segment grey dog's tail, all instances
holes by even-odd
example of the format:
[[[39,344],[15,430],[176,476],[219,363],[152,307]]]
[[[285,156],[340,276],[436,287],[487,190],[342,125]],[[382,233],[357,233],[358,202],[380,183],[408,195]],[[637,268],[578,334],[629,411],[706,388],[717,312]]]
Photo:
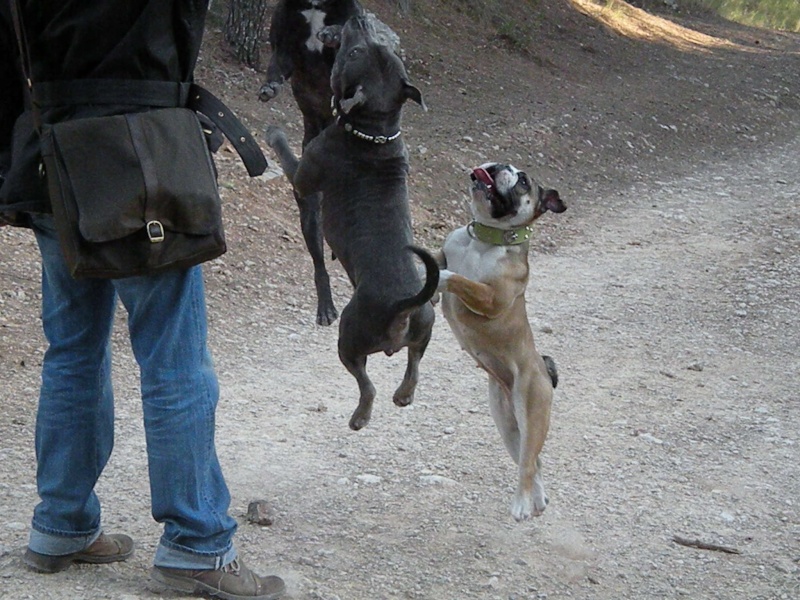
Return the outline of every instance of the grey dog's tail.
[[[265,136],[267,143],[276,153],[280,164],[289,181],[293,183],[294,176],[299,162],[293,153],[283,130],[279,127],[274,125],[269,125],[265,131]]]
[[[430,253],[423,249],[415,246],[408,246],[409,249],[419,256],[425,266],[426,274],[426,281],[421,291],[412,297],[401,300],[395,305],[395,315],[403,312],[423,305],[432,299],[437,290],[439,281],[439,265]]]
[[[548,374],[551,380],[552,386],[555,389],[558,383],[558,374],[555,362],[550,356],[546,355],[542,355],[542,358],[545,363]]]

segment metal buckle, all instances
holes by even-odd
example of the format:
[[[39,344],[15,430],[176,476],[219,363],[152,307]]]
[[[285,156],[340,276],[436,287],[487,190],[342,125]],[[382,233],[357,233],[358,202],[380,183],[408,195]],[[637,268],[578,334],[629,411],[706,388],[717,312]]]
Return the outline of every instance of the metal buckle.
[[[518,237],[518,233],[514,230],[506,230],[503,234],[503,239],[506,244],[512,244],[517,241]]]
[[[146,223],[146,228],[148,237],[152,243],[158,243],[163,242],[165,238],[165,234],[163,224],[157,220],[153,220]]]

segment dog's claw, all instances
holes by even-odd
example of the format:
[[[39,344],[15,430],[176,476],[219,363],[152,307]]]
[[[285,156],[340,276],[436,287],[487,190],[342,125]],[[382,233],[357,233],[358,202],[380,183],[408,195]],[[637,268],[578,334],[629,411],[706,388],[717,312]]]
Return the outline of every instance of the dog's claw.
[[[263,102],[266,102],[276,97],[282,85],[281,83],[275,82],[267,82],[260,88],[258,96],[259,100]]]
[[[511,510],[512,517],[518,522],[526,520],[532,517],[537,517],[543,514],[548,502],[546,498],[544,498],[540,505],[529,496],[525,498],[521,498],[515,497],[512,503]]]
[[[358,414],[360,411],[356,410],[350,419],[349,426],[352,430],[357,431],[363,428],[368,424],[370,419],[370,415],[362,416]]]
[[[323,43],[324,46],[331,48],[338,49],[341,42],[342,25],[329,25],[320,30],[317,34],[318,40]]]
[[[409,395],[395,395],[393,398],[393,402],[396,406],[403,407],[409,406],[413,401],[414,395],[413,393]]]
[[[317,318],[317,324],[321,326],[329,326],[335,322],[338,317],[338,312],[335,308],[331,306],[332,307],[318,307]]]

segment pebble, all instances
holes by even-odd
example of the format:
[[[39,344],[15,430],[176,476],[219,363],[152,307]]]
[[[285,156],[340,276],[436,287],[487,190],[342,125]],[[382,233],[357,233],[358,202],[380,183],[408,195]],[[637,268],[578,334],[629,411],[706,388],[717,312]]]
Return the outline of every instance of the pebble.
[[[363,474],[355,476],[359,482],[367,484],[376,484],[381,482],[382,478],[378,476],[370,474]]]
[[[421,475],[419,479],[422,485],[432,485],[453,486],[458,484],[455,480],[443,476],[435,475]]]

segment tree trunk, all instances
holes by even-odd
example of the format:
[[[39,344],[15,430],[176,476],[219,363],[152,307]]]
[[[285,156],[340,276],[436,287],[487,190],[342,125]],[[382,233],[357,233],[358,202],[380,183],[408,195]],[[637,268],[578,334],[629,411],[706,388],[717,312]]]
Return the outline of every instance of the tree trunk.
[[[230,45],[238,60],[250,67],[256,69],[260,68],[260,49],[266,39],[267,27],[267,16],[269,12],[269,2],[265,0],[230,0],[229,9],[224,32],[226,42]]]

